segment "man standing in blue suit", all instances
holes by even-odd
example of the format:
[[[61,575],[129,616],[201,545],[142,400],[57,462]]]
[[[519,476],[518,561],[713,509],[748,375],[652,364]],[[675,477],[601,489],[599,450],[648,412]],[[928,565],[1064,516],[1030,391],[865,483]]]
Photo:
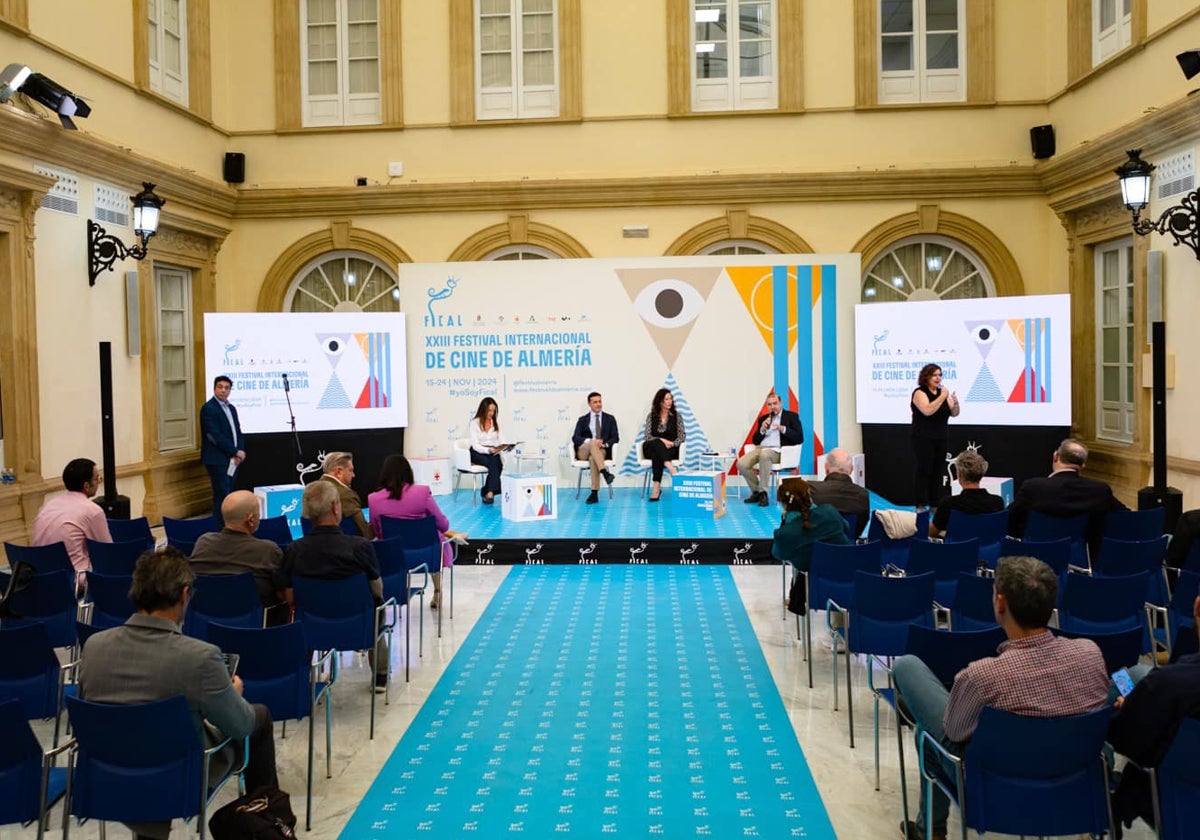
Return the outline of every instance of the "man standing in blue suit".
[[[201,440],[201,460],[209,475],[212,487],[213,503],[213,514],[218,522],[222,523],[221,506],[226,496],[232,491],[237,468],[245,460],[244,441],[236,409],[228,400],[232,385],[230,377],[221,375],[214,378],[213,389],[214,396],[203,405],[200,412]]]

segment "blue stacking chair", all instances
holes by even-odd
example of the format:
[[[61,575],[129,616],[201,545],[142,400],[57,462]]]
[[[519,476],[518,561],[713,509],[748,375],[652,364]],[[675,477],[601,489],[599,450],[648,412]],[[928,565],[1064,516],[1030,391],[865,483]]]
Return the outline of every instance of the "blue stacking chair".
[[[1113,510],[1108,512],[1104,521],[1103,536],[1120,540],[1133,541],[1154,539],[1163,535],[1165,522],[1165,508],[1158,507],[1141,510]]]
[[[1196,826],[1200,824],[1200,770],[1196,760],[1200,753],[1200,722],[1193,718],[1184,718],[1167,754],[1159,766],[1151,771],[1153,782],[1151,786],[1159,840],[1189,840],[1195,836]]]
[[[448,542],[439,531],[433,516],[426,516],[419,519],[404,519],[384,516],[379,519],[383,538],[402,537],[408,546],[425,546],[437,541],[439,548]],[[449,541],[452,550],[450,566],[443,568],[441,555],[431,560],[428,571],[431,573],[439,571],[445,573],[449,604],[448,618],[453,620],[454,588],[454,563],[457,559],[458,549],[457,543]],[[442,623],[439,609],[438,638],[442,633]]]
[[[271,517],[260,520],[255,535],[256,537],[274,542],[283,549],[293,541],[292,533],[288,524],[286,516]]]
[[[930,784],[926,806],[927,822],[925,836],[932,837],[931,812],[932,785],[938,783],[960,810],[962,839],[966,840],[968,829],[1011,835],[1051,836],[1113,833],[1107,767],[1102,755],[1111,710],[1107,707],[1092,713],[1070,717],[1038,718],[1009,713],[986,706],[980,712],[979,723],[961,759],[948,752],[927,732],[922,732],[917,746],[922,775]]]
[[[1173,660],[1175,638],[1180,631],[1194,629],[1194,602],[1200,594],[1200,573],[1183,569],[1179,575],[1167,606],[1151,608],[1159,617],[1152,629],[1157,645],[1168,651],[1168,657]]]
[[[359,531],[357,525],[351,517],[343,517],[339,524],[341,531],[345,534],[351,536],[362,536]]]
[[[889,577],[858,570],[853,581],[853,607],[845,608],[832,599],[827,602],[828,618],[836,612],[843,616],[842,627],[830,627],[831,634],[836,632],[843,636],[846,674],[850,747],[854,747],[853,698],[850,666],[852,653],[868,655],[873,661],[902,655],[906,652],[908,628],[914,625],[933,628],[933,597],[936,581],[933,572],[903,577]],[[874,732],[876,789],[879,785],[879,702],[882,696],[894,706],[894,688],[877,688],[873,681],[873,668],[868,661],[868,683],[874,699]],[[837,707],[837,654],[833,658],[833,690],[835,711]]]
[[[78,615],[78,602],[75,595],[76,575],[74,571],[59,571],[31,575],[21,588],[14,592],[10,601],[11,608],[16,617],[3,619],[0,626],[10,627],[36,621],[44,626],[52,644],[55,648],[72,647],[76,644],[76,632],[75,627]],[[25,572],[18,572],[19,580],[24,580]]]
[[[99,629],[106,629],[124,624],[127,619],[138,610],[128,596],[133,581],[131,576],[117,576],[103,575],[96,572],[87,572],[87,591],[85,609],[90,606],[90,624]]]
[[[19,562],[31,566],[39,575],[56,571],[66,571],[74,573],[74,569],[64,543],[56,542],[41,546],[24,546],[6,542],[4,546],[9,565],[12,566]]]
[[[1093,561],[1093,573],[1099,576],[1125,576],[1145,571],[1149,573],[1150,577],[1145,599],[1147,603],[1160,607],[1165,606],[1171,597],[1164,565],[1164,559],[1169,539],[1164,534],[1154,538],[1134,541],[1121,540],[1105,536],[1102,540],[1097,558]]]
[[[938,604],[949,608],[949,628],[956,632],[967,631],[986,631],[997,627],[993,602],[994,580],[990,577],[962,574],[959,578],[953,601],[947,605]]]
[[[892,539],[888,536],[878,516],[873,515],[869,524],[867,538],[869,542],[879,542],[881,546],[883,564],[904,568],[908,554],[909,542],[913,537],[898,539]],[[924,511],[916,514],[915,538],[925,540],[928,534],[929,512]]]
[[[1054,517],[1035,511],[1030,511],[1023,536],[1024,541],[1047,542],[1067,538],[1071,540],[1072,548],[1071,562],[1076,566],[1085,567],[1089,566],[1086,540],[1088,517],[1084,515],[1069,517]]]
[[[1104,658],[1107,672],[1111,673],[1125,667],[1130,667],[1137,664],[1140,658],[1144,644],[1144,632],[1141,627],[1112,633],[1076,632],[1053,627],[1052,632],[1056,635],[1074,639],[1088,639],[1096,643]]]
[[[77,650],[81,653],[87,641],[94,635],[102,631],[101,629],[82,622],[77,622]]]
[[[0,798],[0,825],[19,823],[27,824],[36,820],[38,824],[36,835],[39,840],[44,837],[45,823],[48,811],[66,791],[67,769],[55,767],[57,756],[75,745],[69,742],[44,752],[29,725],[20,702],[12,698],[0,703],[0,788],[6,794]]]
[[[1095,577],[1071,571],[1067,576],[1061,595],[1058,611],[1058,626],[1062,629],[1078,633],[1110,633],[1138,629],[1143,632],[1143,653],[1151,650],[1148,615],[1145,605],[1145,594],[1150,574],[1145,572],[1134,575],[1119,577]]]
[[[395,625],[387,621],[387,608],[397,609],[397,601],[385,598],[379,606],[374,605],[365,574],[360,573],[340,580],[315,579],[297,575],[292,578],[295,603],[295,619],[303,622],[309,649],[316,651],[374,651],[379,640],[385,640],[388,661],[385,666],[390,677],[390,634]],[[373,739],[376,698],[373,672],[369,687],[371,694],[370,738]],[[385,704],[389,702],[389,695],[385,689]]]
[[[106,575],[115,575],[132,576],[138,558],[148,549],[143,541],[137,540],[117,542],[98,542],[87,538],[86,542],[89,556],[94,571]]]
[[[326,779],[331,778],[331,755],[332,695],[329,691],[336,680],[336,660],[331,651],[314,663],[305,639],[303,625],[296,622],[276,627],[250,629],[213,623],[209,625],[208,639],[226,653],[235,653],[239,655],[238,675],[243,681],[244,697],[248,702],[265,704],[276,721],[309,719],[306,806],[306,828],[311,831],[314,751],[314,725],[315,711],[321,700],[325,701]]]
[[[440,561],[440,546],[435,553],[428,547],[408,549],[402,537],[391,537],[375,541],[373,545],[379,564],[385,599],[392,599],[404,607],[406,613],[405,630],[405,672],[406,682],[410,681],[411,623],[411,600],[413,596],[419,597],[421,605],[418,609],[419,617],[419,655],[423,655],[423,612],[424,594],[428,580],[429,563]],[[417,574],[423,575],[419,584],[415,579]]]
[[[847,528],[851,538],[856,540],[861,533],[862,527],[858,521],[858,517],[854,514],[847,513],[843,512],[842,515],[847,524]]]
[[[163,517],[162,522],[165,534],[169,543],[195,543],[198,538],[205,533],[218,532],[220,528],[215,517],[211,515],[187,519],[176,519],[169,517]]]
[[[208,627],[211,621],[234,627],[261,628],[264,623],[264,610],[252,572],[228,575],[197,575],[193,590],[192,600],[185,615],[183,632],[190,637],[206,640]]]
[[[184,695],[178,695],[147,704],[114,705],[95,703],[68,696],[67,708],[77,747],[70,755],[70,813],[80,819],[128,822],[151,822],[198,816],[197,829],[202,840],[206,837],[208,806],[224,784],[244,772],[244,766],[232,766],[218,778],[212,778],[211,759],[232,741],[228,739],[206,750],[201,743]],[[248,736],[242,742],[242,756],[249,756]]]
[[[809,687],[812,688],[812,637],[811,614],[814,609],[826,610],[830,598],[845,606],[853,608],[853,588],[856,570],[878,575],[882,569],[882,544],[876,541],[865,543],[839,546],[819,542],[814,544],[810,567],[808,572],[792,571],[806,576],[807,605],[802,625],[797,615],[797,638],[803,638],[804,654],[808,664]]]
[[[133,519],[107,519],[110,535],[114,542],[122,542],[139,541],[145,544],[145,548],[149,549],[155,547],[155,542],[148,519],[144,517]]]
[[[1061,596],[1061,587],[1067,573],[1075,558],[1075,545],[1071,539],[1065,537],[1054,540],[1021,540],[1007,537],[1001,543],[1000,556],[1030,556],[1040,560],[1050,566],[1059,578]]]
[[[27,719],[55,719],[55,725],[53,745],[58,746],[60,713],[64,696],[74,693],[74,685],[66,684],[66,674],[74,669],[74,663],[64,665],[60,663],[44,626],[36,621],[21,626],[0,629],[0,698],[18,700]]]
[[[1007,532],[1009,515],[1007,510],[984,514],[969,514],[956,510],[951,510],[945,537],[946,542],[957,542],[973,539],[979,539],[979,555],[981,560],[994,567],[996,560],[1000,555],[1000,545]]]
[[[910,542],[906,574],[915,575],[933,572],[936,582],[934,600],[943,605],[952,603],[960,575],[975,575],[978,567],[980,542],[975,538],[959,542],[934,542],[926,540],[914,540]]]

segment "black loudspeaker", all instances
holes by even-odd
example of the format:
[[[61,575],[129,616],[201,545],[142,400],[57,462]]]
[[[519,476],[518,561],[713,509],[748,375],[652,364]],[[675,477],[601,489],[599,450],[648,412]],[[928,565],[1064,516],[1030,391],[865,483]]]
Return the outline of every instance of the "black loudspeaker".
[[[237,152],[227,152],[224,156],[224,164],[223,168],[224,180],[229,183],[239,184],[244,182],[245,178],[245,154]]]
[[[131,506],[129,497],[117,494],[116,483],[117,476],[115,458],[113,389],[112,382],[112,350],[111,342],[99,342],[102,450],[104,494],[93,500],[105,510],[106,517],[112,519],[129,519],[131,515]]]
[[[1052,157],[1055,153],[1055,138],[1053,125],[1047,124],[1039,126],[1035,126],[1030,129],[1030,137],[1033,156],[1036,159],[1046,159]]]

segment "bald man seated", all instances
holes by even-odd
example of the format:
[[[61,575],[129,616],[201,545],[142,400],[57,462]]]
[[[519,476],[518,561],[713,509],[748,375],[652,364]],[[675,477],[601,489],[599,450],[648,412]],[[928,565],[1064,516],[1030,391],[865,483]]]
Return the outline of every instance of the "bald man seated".
[[[866,526],[869,517],[870,495],[866,489],[854,483],[852,477],[854,468],[852,456],[845,449],[835,448],[825,454],[826,479],[809,483],[813,504],[823,503],[831,505],[842,514],[855,516],[857,521],[856,529],[860,532]]]
[[[190,558],[191,567],[197,575],[228,575],[252,572],[264,609],[284,603],[283,592],[286,584],[281,572],[282,550],[274,542],[254,537],[260,518],[260,503],[251,491],[241,490],[227,495],[220,506],[225,526],[220,532],[206,533],[197,540]]]

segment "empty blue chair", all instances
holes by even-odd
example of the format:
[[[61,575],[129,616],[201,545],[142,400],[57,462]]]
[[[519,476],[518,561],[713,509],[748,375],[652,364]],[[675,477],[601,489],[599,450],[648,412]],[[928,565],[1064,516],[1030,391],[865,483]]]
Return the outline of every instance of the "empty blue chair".
[[[1063,537],[1055,540],[1043,541],[1006,538],[1001,543],[1000,556],[1027,556],[1034,557],[1049,565],[1060,579],[1060,586],[1075,559],[1075,545],[1070,538]]]
[[[934,600],[943,605],[952,603],[959,576],[977,574],[980,544],[977,538],[958,542],[933,542],[926,540],[914,540],[910,542],[906,574],[916,575],[933,572],[936,582]]]
[[[350,517],[343,517],[339,524],[340,528],[344,534],[351,536],[362,536],[355,521]]]
[[[858,521],[857,515],[843,512],[842,515],[846,522],[849,533],[853,539],[857,539],[861,533],[862,527]]]
[[[1155,800],[1155,811],[1158,816],[1158,837],[1162,840],[1188,840],[1195,836],[1196,826],[1200,824],[1200,766],[1196,763],[1200,752],[1200,721],[1185,717],[1165,758],[1152,773],[1155,779],[1152,789]]]
[[[1150,652],[1147,614],[1144,600],[1149,578],[1148,572],[1120,577],[1095,577],[1070,571],[1062,591],[1058,613],[1058,626],[1062,629],[1078,633],[1112,633],[1141,628],[1144,635],[1143,652]]]
[[[1088,522],[1088,517],[1084,515],[1069,517],[1054,517],[1035,511],[1030,511],[1022,538],[1027,541],[1046,542],[1067,538],[1072,542],[1072,564],[1082,567],[1088,567],[1088,554],[1086,541]]]
[[[261,539],[269,540],[284,548],[293,541],[293,536],[286,516],[279,516],[266,518],[259,521],[255,536]]]
[[[993,567],[1000,553],[1000,544],[1007,533],[1009,516],[1007,510],[986,514],[969,514],[956,510],[951,510],[945,536],[946,542],[957,542],[973,539],[979,539],[979,555],[981,560]]]
[[[25,570],[18,574],[18,588],[11,597],[10,606],[15,617],[3,619],[0,624],[7,627],[33,621],[43,624],[54,648],[73,647],[76,643],[75,625],[78,615],[78,602],[75,595],[76,587],[76,575],[74,571],[60,571],[28,575],[28,567],[20,567]]]
[[[63,697],[74,689],[65,682],[66,672],[75,666],[61,666],[43,624],[32,622],[20,626],[0,628],[0,698],[17,700],[26,719],[55,719],[54,746],[58,744],[60,711]]]
[[[241,774],[244,767],[231,767],[218,778],[213,778],[211,760],[231,739],[205,750],[201,743],[185,698],[179,695],[147,704],[114,705],[95,703],[68,696],[66,703],[78,749],[72,753],[70,813],[80,819],[129,822],[153,822],[198,816],[197,828],[201,840],[207,835],[207,808],[224,783]],[[243,755],[249,754],[247,737],[242,743]]]
[[[877,515],[873,515],[869,524],[867,539],[871,542],[879,542],[881,546],[883,564],[904,568],[908,554],[908,543],[913,537],[893,539],[888,536],[882,522]],[[926,540],[928,532],[929,511],[923,511],[916,514],[914,538]]]
[[[146,549],[154,548],[155,542],[148,519],[144,516],[139,518],[126,520],[112,519],[107,520],[110,534],[114,542],[122,542],[139,541],[145,544]]]
[[[128,596],[133,581],[131,576],[117,576],[103,575],[96,572],[87,572],[87,602],[90,606],[90,624],[100,630],[122,625],[137,609]]]
[[[61,541],[41,546],[25,546],[4,542],[5,552],[10,566],[19,562],[29,565],[39,574],[43,574],[56,571],[68,571],[73,573],[74,569],[65,546]]]
[[[802,639],[808,666],[809,687],[812,688],[812,637],[811,614],[814,609],[824,610],[831,599],[846,607],[853,607],[853,587],[856,571],[880,574],[882,567],[882,544],[876,541],[864,543],[838,546],[819,542],[814,544],[810,567],[807,572],[796,572],[805,576],[807,604],[802,625],[797,615],[797,637]],[[803,625],[803,635],[799,634]]]
[[[1051,836],[1113,833],[1108,796],[1108,771],[1102,755],[1110,714],[1109,708],[1073,717],[1039,718],[1017,715],[985,706],[981,711],[977,727],[961,758],[948,753],[928,732],[923,732],[917,749],[923,777],[931,781],[925,812],[929,816],[933,784],[938,784],[960,810],[963,840],[969,829],[1009,835]],[[926,824],[926,837],[932,836],[931,825]],[[954,766],[953,775],[944,770]]]
[[[137,540],[107,543],[86,539],[89,557],[94,571],[106,575],[118,575],[131,576],[136,565],[136,561],[148,549],[143,541]]]
[[[202,534],[219,531],[220,527],[212,514],[202,517],[186,519],[176,519],[169,517],[163,517],[162,522],[167,539],[169,543],[194,543]]]
[[[959,577],[954,599],[950,604],[942,606],[949,606],[949,627],[955,631],[985,631],[997,627],[993,602],[994,583],[992,578],[964,574]]]
[[[408,549],[402,537],[391,537],[375,541],[373,545],[379,564],[385,599],[394,599],[397,604],[404,606],[406,613],[405,632],[406,665],[405,669],[406,683],[410,678],[411,624],[411,600],[415,595],[420,598],[419,615],[419,651],[423,656],[423,614],[424,594],[427,584],[430,565],[440,562],[440,547],[424,547]]]
[[[251,629],[212,623],[208,629],[208,640],[226,653],[235,653],[239,655],[238,675],[243,681],[244,697],[248,702],[266,704],[274,721],[300,720],[307,717],[309,721],[307,774],[306,817],[307,828],[311,831],[314,746],[314,725],[315,711],[321,700],[325,698],[326,779],[331,778],[331,753],[332,695],[329,690],[336,680],[336,660],[331,651],[314,664],[300,622],[275,627]]]
[[[1153,608],[1154,612],[1158,613],[1159,619],[1153,629],[1155,640],[1160,647],[1168,651],[1169,658],[1174,659],[1174,641],[1180,632],[1190,632],[1194,627],[1194,602],[1200,594],[1200,573],[1183,569],[1179,575],[1167,606]],[[1196,633],[1191,632],[1193,640]]]
[[[378,607],[374,603],[365,575],[361,573],[337,580],[316,579],[297,575],[292,577],[296,620],[303,622],[309,649],[316,651],[374,651],[380,640],[386,645],[387,669],[390,676],[390,633],[395,625],[387,621],[387,609],[398,607],[395,599],[385,599]],[[376,697],[373,678],[369,683],[371,694],[370,738],[373,738]],[[385,704],[389,698],[385,690]]]
[[[263,607],[252,572],[230,575],[197,575],[193,590],[192,600],[185,615],[183,633],[207,641],[207,630],[211,621],[234,627],[259,628],[263,626]]]
[[[1102,539],[1097,557],[1093,563],[1093,574],[1105,576],[1125,576],[1147,571],[1150,576],[1145,601],[1156,606],[1165,606],[1170,597],[1164,564],[1165,553],[1169,540],[1164,534],[1151,539],[1132,541],[1115,539],[1107,536]]]
[[[1104,521],[1103,536],[1121,540],[1133,541],[1154,539],[1164,534],[1165,508],[1158,507],[1141,510],[1113,510],[1108,512]]]
[[[449,594],[449,607],[448,618],[453,619],[454,589],[453,571],[458,551],[457,543],[447,540],[437,528],[436,522],[432,516],[427,516],[416,519],[405,519],[383,516],[380,521],[383,538],[401,537],[409,547],[420,546],[428,546],[437,543],[440,549],[448,542],[451,548],[451,557],[449,566],[443,566],[444,559],[441,555],[434,562],[432,557],[428,567],[428,573],[442,572],[446,574],[447,590]],[[438,638],[442,633],[441,614],[439,610],[438,623]]]
[[[1125,667],[1130,667],[1137,664],[1140,658],[1144,644],[1144,632],[1141,627],[1112,633],[1098,633],[1076,632],[1053,627],[1052,632],[1056,635],[1074,639],[1084,638],[1095,642],[1100,649],[1105,661],[1107,671],[1111,673]]]
[[[195,543],[191,541],[180,540],[176,539],[168,539],[167,545],[177,550],[186,557],[190,557],[194,550]]]
[[[47,811],[65,793],[67,770],[55,766],[57,756],[74,745],[69,743],[44,752],[29,725],[20,703],[14,699],[0,701],[0,790],[6,792],[0,798],[0,825],[38,821],[36,837],[40,840],[44,835],[44,822]]]

